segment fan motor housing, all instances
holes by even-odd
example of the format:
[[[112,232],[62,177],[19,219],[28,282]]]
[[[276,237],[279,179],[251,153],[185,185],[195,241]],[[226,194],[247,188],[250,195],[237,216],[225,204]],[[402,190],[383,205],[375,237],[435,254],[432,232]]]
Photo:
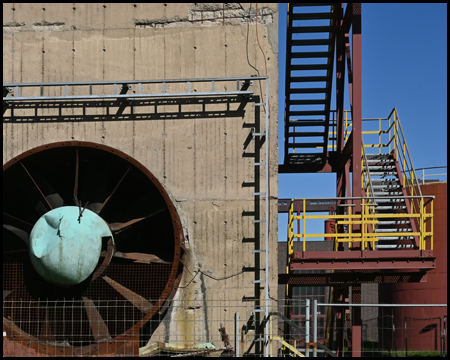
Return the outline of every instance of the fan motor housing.
[[[94,212],[88,209],[74,206],[64,206],[52,210],[43,215],[35,224],[30,234],[29,251],[31,262],[38,273],[46,280],[57,285],[66,286],[79,284],[91,275],[99,261],[103,237],[113,237],[110,229],[104,220]]]

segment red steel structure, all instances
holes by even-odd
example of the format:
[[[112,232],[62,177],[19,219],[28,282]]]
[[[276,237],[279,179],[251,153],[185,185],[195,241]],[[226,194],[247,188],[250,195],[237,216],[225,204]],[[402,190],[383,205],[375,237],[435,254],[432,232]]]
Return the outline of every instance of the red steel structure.
[[[287,284],[287,298],[292,297],[292,286],[321,285],[332,286],[330,302],[344,302],[349,296],[349,286],[352,286],[351,303],[361,303],[361,282],[380,283],[421,282],[427,271],[437,267],[432,245],[432,196],[424,199],[416,183],[415,174],[396,110],[391,113],[387,130],[378,130],[377,136],[389,135],[388,144],[383,144],[379,139],[378,154],[366,154],[363,141],[361,41],[361,3],[312,4],[289,4],[286,54],[285,161],[279,167],[279,173],[336,173],[336,198],[331,200],[336,207],[336,234],[329,235],[335,239],[336,251],[298,251],[293,251],[294,237],[306,239],[306,211],[315,211],[305,199],[295,204],[303,215],[293,216],[293,201],[289,224],[287,272],[279,275],[279,284]],[[351,342],[348,347],[353,356],[361,356],[361,308],[354,307],[351,316]],[[336,77],[336,109],[334,118],[330,119],[332,79],[334,72]],[[349,115],[344,110],[344,93],[347,72],[351,111],[351,126],[348,122]],[[336,329],[342,328],[346,310],[341,308],[330,317],[336,319]],[[337,334],[337,352],[340,357],[344,355],[343,330]],[[299,270],[332,270],[318,274],[303,274]],[[295,234],[293,223],[298,220],[298,233],[303,226],[303,234]],[[389,150],[385,155],[381,153],[382,146]]]

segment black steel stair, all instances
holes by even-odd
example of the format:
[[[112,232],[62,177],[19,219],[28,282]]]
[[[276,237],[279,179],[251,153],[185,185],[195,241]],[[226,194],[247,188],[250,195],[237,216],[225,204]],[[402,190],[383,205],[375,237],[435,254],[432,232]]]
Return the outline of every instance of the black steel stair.
[[[316,169],[326,162],[331,91],[334,55],[334,15],[337,4],[310,3],[306,4],[289,4],[288,13],[288,20],[286,56],[285,150],[284,165],[301,165],[305,167],[312,166]]]
[[[374,197],[383,197],[383,199],[377,199],[375,210],[376,214],[407,214],[407,203],[408,199],[392,197],[403,196],[403,194],[395,159],[393,155],[387,154],[380,155],[367,155],[367,166],[371,179]],[[397,218],[393,217],[388,219],[379,219],[378,225],[375,228],[375,233],[379,233],[378,240],[377,249],[383,250],[398,249],[415,249],[415,241],[414,236],[408,236],[408,233],[413,232],[410,218],[401,217]],[[383,233],[398,233],[398,236],[383,236]]]

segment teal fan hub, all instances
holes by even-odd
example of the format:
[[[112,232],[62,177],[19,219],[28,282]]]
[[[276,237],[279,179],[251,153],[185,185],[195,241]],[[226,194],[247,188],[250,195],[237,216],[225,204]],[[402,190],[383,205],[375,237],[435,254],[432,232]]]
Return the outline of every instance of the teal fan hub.
[[[45,280],[56,285],[67,286],[79,284],[91,275],[99,261],[102,245],[102,237],[112,237],[112,234],[106,222],[94,212],[85,208],[81,209],[75,206],[66,206],[54,209],[41,216],[32,229],[30,237],[29,255],[34,268]]]

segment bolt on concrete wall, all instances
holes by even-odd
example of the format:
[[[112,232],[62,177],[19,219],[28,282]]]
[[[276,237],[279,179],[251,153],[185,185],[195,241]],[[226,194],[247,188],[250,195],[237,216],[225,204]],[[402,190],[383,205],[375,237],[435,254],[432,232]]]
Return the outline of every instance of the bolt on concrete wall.
[[[264,255],[259,262],[252,252],[254,248],[255,226],[252,222],[254,212],[264,213],[264,201],[258,204],[251,195],[259,181],[264,192],[264,168],[259,174],[252,165],[256,152],[264,159],[264,146],[248,140],[257,116],[264,125],[264,110],[253,107],[252,103],[194,104],[144,103],[125,107],[117,117],[119,106],[70,107],[30,109],[5,110],[3,125],[3,162],[37,146],[63,140],[91,141],[111,146],[128,154],[142,163],[163,183],[181,212],[187,237],[187,261],[182,284],[177,296],[184,299],[227,300],[240,299],[244,296],[264,296],[264,283],[259,289],[252,284],[256,272],[248,271],[220,281],[201,274],[188,285],[195,271],[199,269],[219,279],[242,272],[243,266],[264,268]],[[265,94],[265,84],[257,82],[250,88],[269,102],[270,120],[270,182],[271,186],[270,287],[272,297],[277,298],[277,166],[278,162],[277,113],[278,65],[277,61],[278,7],[275,3],[258,5],[258,12],[248,4],[234,3],[230,4],[78,3],[3,3],[3,79],[5,83],[165,79],[248,76],[257,74],[250,64],[258,69],[261,76],[268,74],[270,81],[269,95]],[[192,316],[197,319],[219,318],[225,309],[213,308],[210,313],[197,314],[194,310],[170,316]],[[194,331],[199,337],[192,341],[207,340],[209,328]],[[264,248],[264,225],[260,233],[260,247]],[[63,89],[53,88],[51,95],[62,95]],[[199,86],[192,91],[206,91]],[[218,115],[205,118],[205,113]],[[264,272],[259,270],[259,276],[264,279]],[[164,114],[155,121],[155,114]],[[191,112],[192,117],[182,115]]]

